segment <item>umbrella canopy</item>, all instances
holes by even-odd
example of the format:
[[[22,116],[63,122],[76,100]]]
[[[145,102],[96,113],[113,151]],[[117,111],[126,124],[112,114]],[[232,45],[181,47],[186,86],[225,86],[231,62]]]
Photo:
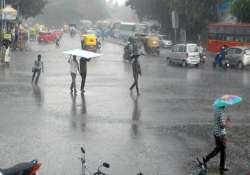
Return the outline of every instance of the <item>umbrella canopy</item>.
[[[82,57],[88,60],[92,58],[94,58],[102,56],[102,54],[100,54],[84,50],[78,49],[73,49],[75,50],[64,51],[63,53],[68,55],[72,55]]]
[[[242,102],[242,98],[238,96],[234,95],[225,95],[221,97],[216,99],[214,102],[213,106],[216,108],[226,107],[234,105],[239,103]]]

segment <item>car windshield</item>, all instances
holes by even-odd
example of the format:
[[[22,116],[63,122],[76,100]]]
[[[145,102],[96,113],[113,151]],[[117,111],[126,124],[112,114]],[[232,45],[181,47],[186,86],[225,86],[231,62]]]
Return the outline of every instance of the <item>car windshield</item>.
[[[191,52],[198,52],[198,47],[195,45],[191,45],[189,46],[188,47],[188,51]]]

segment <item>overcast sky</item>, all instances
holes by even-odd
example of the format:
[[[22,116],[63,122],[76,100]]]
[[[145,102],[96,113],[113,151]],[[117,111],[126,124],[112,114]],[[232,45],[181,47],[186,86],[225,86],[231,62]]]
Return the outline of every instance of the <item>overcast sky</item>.
[[[118,4],[123,4],[127,1],[125,0],[115,0],[113,1],[120,3]],[[108,0],[107,0],[105,1],[110,1]]]

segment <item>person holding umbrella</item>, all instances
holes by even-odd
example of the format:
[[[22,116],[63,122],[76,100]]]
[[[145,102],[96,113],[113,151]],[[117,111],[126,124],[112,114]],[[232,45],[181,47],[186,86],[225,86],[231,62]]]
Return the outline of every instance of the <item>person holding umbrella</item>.
[[[229,117],[225,116],[226,108],[235,104],[241,103],[242,99],[242,98],[237,96],[231,95],[225,95],[220,98],[216,99],[214,103],[215,110],[214,117],[214,130],[213,128],[214,133],[215,143],[215,147],[213,151],[204,157],[203,158],[203,164],[206,169],[207,167],[207,163],[210,159],[214,157],[219,153],[220,153],[220,170],[223,171],[227,171],[230,169],[225,166],[226,158],[226,146],[227,142],[226,135],[227,134],[226,130],[229,126],[229,124],[231,121]]]
[[[84,93],[85,91],[84,87],[85,89],[85,84],[87,73],[87,59],[83,57],[81,57],[80,62],[80,74],[82,79],[81,84],[81,93]]]
[[[75,58],[76,61],[76,56],[80,57],[80,67],[77,63],[77,65],[74,65],[74,71],[76,74],[77,68],[82,78],[81,89],[82,93],[84,93],[85,92],[84,87],[85,87],[85,83],[87,72],[87,62],[91,60],[92,58],[96,58],[101,56],[101,54],[88,51],[80,49],[75,49],[71,50],[65,51],[62,53],[72,56],[72,54]],[[72,78],[73,87],[75,87],[74,83]],[[75,63],[77,62],[78,64],[77,60]]]

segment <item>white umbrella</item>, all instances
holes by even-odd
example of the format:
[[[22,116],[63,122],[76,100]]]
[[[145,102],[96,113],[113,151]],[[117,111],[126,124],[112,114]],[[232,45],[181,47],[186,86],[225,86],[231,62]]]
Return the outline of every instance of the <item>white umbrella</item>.
[[[65,51],[62,53],[69,55],[77,56],[82,57],[88,60],[91,60],[89,59],[94,58],[102,56],[102,54],[100,54],[84,50],[78,49],[74,49],[72,50]]]

